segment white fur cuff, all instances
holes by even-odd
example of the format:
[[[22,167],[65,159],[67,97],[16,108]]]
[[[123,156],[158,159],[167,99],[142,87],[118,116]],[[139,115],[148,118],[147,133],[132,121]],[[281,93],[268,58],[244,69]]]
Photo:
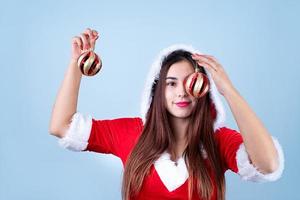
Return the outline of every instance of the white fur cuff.
[[[259,171],[256,167],[251,164],[249,160],[248,154],[246,151],[244,144],[242,143],[239,148],[236,155],[238,169],[238,173],[241,177],[244,180],[257,182],[261,182],[274,181],[280,178],[284,168],[284,157],[282,149],[278,141],[273,137],[272,137],[275,147],[278,153],[278,159],[279,165],[277,169],[273,172],[268,174],[264,174],[260,172]]]
[[[85,150],[88,144],[88,141],[90,134],[92,126],[92,117],[88,115],[89,116],[85,116],[80,113],[76,112],[72,117],[72,120],[68,130],[67,131],[66,135],[58,141],[60,146],[64,148],[66,148],[73,151],[81,151]]]

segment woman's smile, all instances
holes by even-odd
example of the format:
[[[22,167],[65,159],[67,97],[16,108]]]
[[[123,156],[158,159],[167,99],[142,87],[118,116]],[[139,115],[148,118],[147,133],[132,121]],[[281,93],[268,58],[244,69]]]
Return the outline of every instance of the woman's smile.
[[[179,102],[175,103],[178,107],[183,108],[184,108],[190,105],[191,102],[185,101],[181,101],[183,102]]]

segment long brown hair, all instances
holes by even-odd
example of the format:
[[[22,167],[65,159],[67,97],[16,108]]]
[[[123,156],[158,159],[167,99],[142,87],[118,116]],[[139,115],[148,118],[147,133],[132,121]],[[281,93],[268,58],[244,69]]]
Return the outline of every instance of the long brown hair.
[[[122,186],[122,199],[127,200],[138,194],[142,186],[145,177],[149,174],[151,165],[156,161],[165,150],[169,150],[172,159],[175,157],[175,137],[171,128],[168,112],[166,108],[165,95],[165,79],[168,71],[171,65],[177,62],[184,60],[191,62],[194,67],[198,64],[191,58],[191,53],[183,50],[176,50],[164,58],[160,72],[159,78],[153,83],[152,92],[153,99],[146,115],[146,119],[143,130],[136,144],[128,157],[125,165]],[[188,196],[190,200],[195,189],[199,197],[206,200],[210,199],[215,189],[217,194],[217,199],[221,200],[225,199],[225,181],[221,159],[214,136],[212,106],[209,92],[205,96],[197,100],[195,108],[191,113],[190,122],[187,129],[187,146],[183,154],[185,162],[187,166],[189,174],[188,185]],[[205,73],[203,67],[199,68]],[[216,188],[213,187],[215,182]]]

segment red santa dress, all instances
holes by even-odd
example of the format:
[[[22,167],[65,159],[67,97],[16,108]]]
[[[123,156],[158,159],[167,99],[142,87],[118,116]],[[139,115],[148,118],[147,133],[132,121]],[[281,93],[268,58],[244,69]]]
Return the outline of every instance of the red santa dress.
[[[112,154],[120,158],[124,166],[127,158],[137,141],[143,129],[146,119],[146,114],[151,104],[153,96],[153,87],[159,75],[163,59],[171,53],[177,50],[184,50],[193,53],[202,53],[189,46],[180,44],[178,45],[173,45],[161,51],[157,58],[153,63],[147,78],[144,91],[142,95],[141,112],[141,117],[123,118],[104,120],[97,120],[88,115],[84,115],[78,112],[73,115],[71,124],[65,136],[59,140],[59,144],[65,148],[75,151],[91,151],[101,153]],[[213,115],[214,123],[215,138],[218,142],[218,147],[221,153],[221,157],[224,163],[224,173],[228,169],[240,175],[242,179],[259,182],[268,181],[274,181],[281,177],[284,166],[284,159],[282,149],[277,140],[273,136],[273,141],[278,153],[279,166],[277,170],[269,174],[262,174],[256,167],[251,164],[240,133],[238,131],[228,128],[225,124],[225,113],[215,85],[208,71],[206,71],[210,82],[210,88],[209,92],[212,103],[211,107]],[[183,158],[179,158],[177,166],[171,161],[168,152],[164,152],[153,164],[147,177],[145,177],[141,191],[135,198],[137,200],[158,200],[162,199],[167,200],[185,200],[188,196],[188,171]],[[211,200],[216,199],[216,190],[214,190]],[[193,195],[194,199],[199,199],[197,195]],[[202,155],[207,156],[204,149]],[[211,171],[210,176],[215,176]],[[208,162],[203,164],[208,166]]]

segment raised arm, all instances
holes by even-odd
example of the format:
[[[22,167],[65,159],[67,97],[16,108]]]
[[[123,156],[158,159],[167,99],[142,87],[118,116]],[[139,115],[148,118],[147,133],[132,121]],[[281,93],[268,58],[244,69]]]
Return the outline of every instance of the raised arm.
[[[96,41],[99,37],[97,32],[88,28],[80,35],[72,38],[72,47],[71,58],[62,83],[58,92],[53,108],[49,126],[49,133],[62,139],[70,123],[72,117],[77,110],[77,104],[79,92],[80,84],[82,76],[80,71],[77,66],[77,60],[81,53],[91,48],[94,49]]]
[[[246,149],[252,162],[261,172],[266,173],[270,173],[274,172],[278,168],[279,164],[278,154],[274,143],[270,134],[264,126],[260,120],[255,114],[246,101],[245,101],[232,84],[224,69],[213,56],[194,54],[193,57],[199,64],[207,69],[210,73],[216,85],[219,92],[224,96],[228,103],[236,121],[243,138]]]

